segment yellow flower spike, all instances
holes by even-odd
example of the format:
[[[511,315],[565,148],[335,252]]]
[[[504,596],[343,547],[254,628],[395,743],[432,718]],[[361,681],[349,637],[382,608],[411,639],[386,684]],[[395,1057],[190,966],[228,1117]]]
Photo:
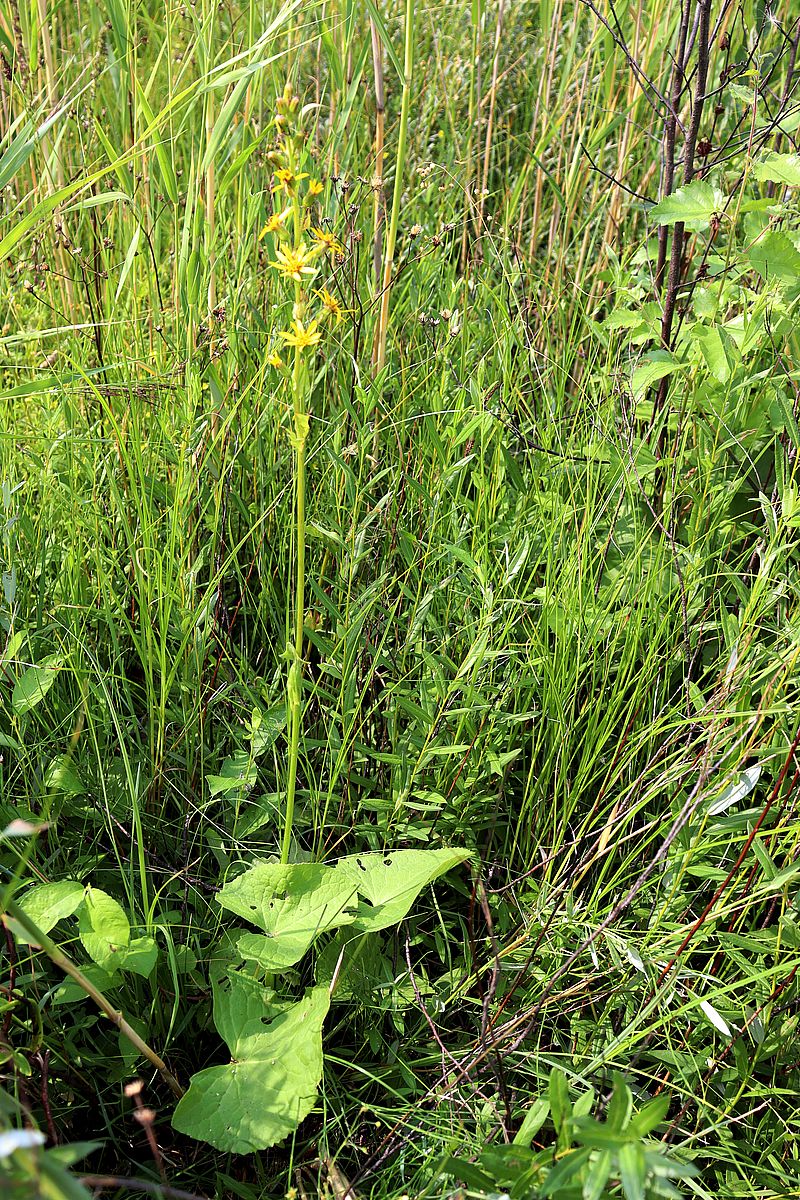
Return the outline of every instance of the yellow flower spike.
[[[304,274],[312,276],[316,274],[316,268],[311,265],[311,258],[314,253],[301,243],[294,248],[280,249],[276,251],[276,260],[271,261],[270,265],[284,276],[298,283],[302,283]]]
[[[301,350],[318,344],[321,339],[321,332],[318,327],[320,323],[315,320],[311,321],[308,326],[304,326],[301,320],[293,320],[289,331],[280,331],[279,335],[284,341],[286,345],[293,346]]]
[[[321,288],[315,294],[321,301],[325,311],[325,315],[329,316],[337,323],[342,320],[346,310],[342,306],[338,299],[334,296],[325,288]]]

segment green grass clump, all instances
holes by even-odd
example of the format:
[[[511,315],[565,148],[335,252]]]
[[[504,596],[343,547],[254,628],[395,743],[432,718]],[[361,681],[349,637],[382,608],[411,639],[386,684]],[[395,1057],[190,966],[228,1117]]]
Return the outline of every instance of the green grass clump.
[[[18,1195],[68,1196],[78,1175],[108,1195],[363,1197],[486,1195],[771,1197],[798,1195],[798,652],[798,304],[797,18],[791,6],[711,5],[708,63],[674,72],[685,12],[691,55],[704,43],[702,4],[409,4],[341,0],[33,5],[0,0],[0,501],[0,809],[5,944],[0,952],[0,1175]],[[228,1156],[173,1130],[171,1084],[219,1062],[220,964],[232,926],[216,895],[256,863],[332,863],[348,855],[449,847],[472,856],[423,892],[401,927],[373,932],[345,959],[341,933],[322,932],[316,961],[290,963],[288,991],[331,985],[320,1100],[292,1138],[264,1153]],[[18,921],[29,887],[69,883],[36,916],[57,955],[40,953]],[[261,970],[254,986],[271,1020],[285,1015],[274,971]],[[670,105],[677,77],[674,186],[663,187]],[[678,244],[673,325],[663,330],[671,283],[658,256]],[[42,1130],[51,1146],[23,1145],[1,1157],[11,1129]],[[693,178],[682,177],[697,104],[702,110]],[[168,1074],[106,1018],[118,1010]],[[70,1173],[66,1144],[98,1143]],[[688,187],[674,212],[651,204]],[[86,982],[109,1002],[105,1014],[87,997]]]

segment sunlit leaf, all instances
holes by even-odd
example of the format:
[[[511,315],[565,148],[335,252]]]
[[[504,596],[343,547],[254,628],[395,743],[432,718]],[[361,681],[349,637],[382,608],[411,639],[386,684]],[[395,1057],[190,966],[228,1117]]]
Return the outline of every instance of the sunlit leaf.
[[[174,1129],[226,1152],[249,1153],[270,1147],[290,1135],[314,1107],[323,1066],[321,1030],[330,1002],[329,989],[317,987],[308,991],[303,999],[269,1023],[265,1031],[237,1040],[235,1060],[226,1065],[208,1068],[193,1076],[188,1090],[177,1106],[173,1118]]]
[[[697,231],[707,228],[713,215],[721,212],[725,205],[725,195],[706,181],[695,180],[665,197],[650,209],[648,215],[651,222],[666,226],[681,223],[689,230]]]

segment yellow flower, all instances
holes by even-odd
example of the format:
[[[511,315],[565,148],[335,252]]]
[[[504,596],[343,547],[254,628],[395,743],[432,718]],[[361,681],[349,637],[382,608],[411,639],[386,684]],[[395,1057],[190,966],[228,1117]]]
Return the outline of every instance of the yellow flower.
[[[323,185],[319,180],[311,179],[308,185],[308,195],[313,196],[321,194],[323,190]]]
[[[315,293],[320,298],[327,315],[331,316],[337,324],[343,317],[345,311],[337,298],[330,293],[326,288],[322,288]]]
[[[280,356],[277,352],[273,351],[267,357],[267,364],[272,367],[278,369],[283,368],[284,363]]]
[[[318,320],[311,321],[308,326],[304,326],[301,320],[292,320],[290,331],[280,331],[279,336],[284,340],[285,344],[301,349],[317,345],[321,339],[321,332],[318,327]]]
[[[271,261],[270,265],[286,277],[291,279],[298,283],[302,283],[304,275],[315,275],[316,269],[310,264],[310,254],[306,246],[302,242],[293,249],[280,250],[276,252],[277,257],[275,261]]]
[[[293,195],[297,184],[301,179],[308,178],[308,173],[296,173],[289,168],[281,168],[275,172],[275,177],[276,183],[273,190],[277,190],[281,186],[288,195]]]
[[[259,241],[267,234],[276,232],[282,229],[288,216],[291,214],[291,206],[280,212],[273,213],[270,217],[259,235]]]
[[[326,230],[316,226],[311,232],[319,248],[330,254],[343,254],[343,248],[340,243],[333,234]]]

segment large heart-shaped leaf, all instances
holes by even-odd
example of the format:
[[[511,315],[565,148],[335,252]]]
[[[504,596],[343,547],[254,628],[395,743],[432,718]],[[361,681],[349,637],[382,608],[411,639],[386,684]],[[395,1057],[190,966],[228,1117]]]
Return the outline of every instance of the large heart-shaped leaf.
[[[253,1036],[264,1033],[266,1024],[288,1006],[275,1006],[273,989],[266,986],[263,980],[254,974],[252,966],[240,967],[240,958],[230,939],[229,947],[224,947],[212,963],[210,972],[212,988],[214,1025],[234,1058],[238,1057],[242,1046]]]
[[[273,1146],[291,1134],[314,1107],[323,1066],[321,1030],[330,1002],[329,989],[317,987],[308,991],[302,1000],[272,1021],[264,1031],[235,1039],[235,1060],[227,1065],[208,1068],[193,1076],[188,1090],[177,1106],[173,1118],[173,1128],[187,1135],[205,1141],[224,1152],[248,1153]],[[235,1005],[241,1004],[241,992],[235,987],[231,992]],[[222,1021],[231,1029],[233,1012]]]
[[[264,930],[262,935],[244,933],[237,942],[242,957],[256,960],[267,969],[275,971],[283,970],[299,961],[319,934],[326,930],[350,923],[355,917],[356,889],[349,875],[337,867],[309,864],[259,864],[222,889],[218,896],[219,904]]]
[[[84,887],[76,881],[63,880],[58,882],[34,886],[26,892],[21,902],[21,907],[42,932],[47,933],[61,920],[70,916],[79,908],[84,898]],[[29,943],[31,939],[21,929],[15,933],[19,941]]]
[[[127,916],[118,902],[100,889],[88,887],[85,893],[85,901],[79,912],[79,936],[84,947],[94,962],[105,970],[113,972],[125,956],[119,952],[127,949],[130,941],[130,928]]]
[[[352,929],[363,932],[375,932],[399,923],[407,914],[420,891],[438,877],[471,856],[469,851],[443,848],[434,850],[407,850],[349,856],[339,861],[337,869],[367,903],[360,903]]]

